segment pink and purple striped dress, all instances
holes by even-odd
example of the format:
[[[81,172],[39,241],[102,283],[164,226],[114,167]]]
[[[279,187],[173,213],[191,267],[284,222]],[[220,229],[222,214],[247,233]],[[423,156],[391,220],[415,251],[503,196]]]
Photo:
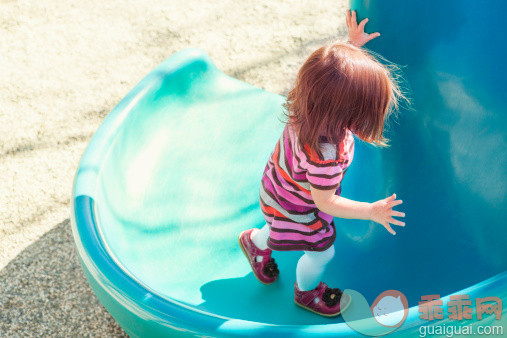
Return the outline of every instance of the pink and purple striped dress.
[[[333,244],[336,237],[336,232],[332,216],[319,210],[312,199],[309,186],[323,190],[336,190],[336,195],[341,193],[341,182],[345,173],[353,158],[354,150],[354,140],[352,132],[347,130],[344,139],[338,144],[320,143],[322,156],[318,156],[316,152],[311,152],[307,144],[302,150],[297,144],[297,136],[291,126],[286,126],[270,157],[264,171],[260,192],[260,202],[262,211],[266,221],[270,226],[270,235],[268,241],[268,245],[271,249],[284,251],[291,250],[324,251]]]

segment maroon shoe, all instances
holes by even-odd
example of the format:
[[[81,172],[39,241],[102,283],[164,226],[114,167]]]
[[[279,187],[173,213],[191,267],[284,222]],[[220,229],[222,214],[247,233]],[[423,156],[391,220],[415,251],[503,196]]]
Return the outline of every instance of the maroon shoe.
[[[268,248],[269,249],[262,250],[255,246],[251,239],[251,234],[254,229],[249,229],[242,232],[239,236],[239,243],[241,248],[248,260],[250,264],[254,274],[259,281],[264,284],[271,284],[277,280],[279,273],[277,265],[271,256],[272,250]],[[260,262],[255,261],[257,256],[262,256],[264,259]]]
[[[323,316],[326,316],[330,317],[339,315],[342,312],[350,305],[351,301],[350,296],[343,293],[339,288],[329,288],[325,283],[321,282],[319,284],[314,290],[304,291],[299,290],[296,281],[294,288],[294,300],[297,305],[303,308]],[[340,299],[343,298],[343,308],[341,308]]]

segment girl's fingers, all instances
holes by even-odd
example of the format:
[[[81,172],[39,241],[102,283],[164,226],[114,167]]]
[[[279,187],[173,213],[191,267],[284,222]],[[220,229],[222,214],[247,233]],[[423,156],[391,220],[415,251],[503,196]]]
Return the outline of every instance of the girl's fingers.
[[[383,225],[386,229],[388,231],[393,235],[397,234],[396,233],[391,227],[389,224],[390,223],[385,222],[384,224],[383,222]]]
[[[397,220],[391,217],[388,219],[389,223],[400,226],[405,226],[405,223]]]
[[[370,19],[366,18],[362,20],[359,25],[358,28],[359,29],[362,31],[364,31],[364,29],[366,24],[369,20]]]
[[[374,32],[376,33],[369,34],[369,38],[368,42],[369,41],[380,36],[380,33],[378,32]]]
[[[353,27],[353,28],[357,28],[357,24],[356,13],[355,11],[352,11],[352,18],[351,23]]]
[[[388,208],[393,208],[393,207],[401,204],[404,202],[401,200],[394,200],[396,201],[389,202],[387,205]]]
[[[347,27],[350,27],[350,18],[351,20],[350,14],[350,10],[346,10],[346,23]]]
[[[391,212],[391,216],[400,217],[405,217],[405,213],[392,210],[394,211]]]

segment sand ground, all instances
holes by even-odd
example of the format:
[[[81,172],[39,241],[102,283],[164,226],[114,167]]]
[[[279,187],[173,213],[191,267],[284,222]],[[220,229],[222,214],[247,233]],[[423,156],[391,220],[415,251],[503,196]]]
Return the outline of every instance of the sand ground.
[[[229,0],[176,0],[168,1],[138,0],[72,0],[50,1],[0,0],[0,307],[0,336],[122,336],[126,335],[101,305],[86,282],[77,258],[69,225],[69,203],[73,178],[80,157],[89,140],[104,118],[126,93],[153,68],[175,52],[187,47],[203,48],[224,72],[252,84],[280,94],[286,94],[302,61],[312,50],[334,39],[342,39],[346,33],[344,15],[347,4],[346,0],[257,0],[253,1]]]

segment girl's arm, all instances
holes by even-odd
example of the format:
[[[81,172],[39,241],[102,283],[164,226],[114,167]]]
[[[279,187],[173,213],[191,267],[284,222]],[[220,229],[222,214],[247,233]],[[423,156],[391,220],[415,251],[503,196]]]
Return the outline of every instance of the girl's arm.
[[[332,216],[341,218],[371,220],[383,225],[391,234],[396,235],[395,231],[391,228],[390,223],[400,226],[405,226],[405,223],[394,219],[393,216],[404,217],[404,213],[392,210],[394,206],[402,204],[402,200],[396,200],[396,194],[382,200],[372,203],[354,201],[334,194],[336,190],[321,190],[311,187],[311,195],[318,209]]]

